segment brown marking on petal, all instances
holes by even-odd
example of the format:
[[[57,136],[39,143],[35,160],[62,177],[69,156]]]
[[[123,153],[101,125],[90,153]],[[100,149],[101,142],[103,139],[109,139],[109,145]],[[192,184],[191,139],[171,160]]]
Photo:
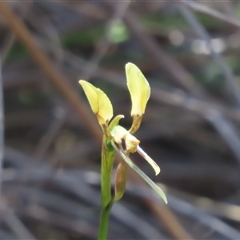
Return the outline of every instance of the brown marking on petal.
[[[132,118],[133,116],[133,120],[132,125],[129,131],[131,134],[135,133],[139,128],[141,124],[142,119],[142,115],[136,114],[138,115],[133,115]]]
[[[121,144],[124,151],[126,151],[126,143],[124,138],[121,139]]]

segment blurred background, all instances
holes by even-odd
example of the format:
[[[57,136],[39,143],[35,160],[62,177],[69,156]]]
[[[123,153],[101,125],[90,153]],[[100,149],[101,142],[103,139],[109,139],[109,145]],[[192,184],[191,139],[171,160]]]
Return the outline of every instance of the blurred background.
[[[101,131],[78,81],[84,78],[106,92],[113,104],[115,114],[125,114],[121,124],[128,129],[131,125],[130,97],[126,87],[125,66],[126,62],[133,62],[141,69],[151,85],[152,93],[141,127],[135,136],[141,140],[141,147],[161,166],[161,172],[157,177],[145,161],[136,154],[131,155],[134,161],[153,181],[161,183],[170,203],[166,205],[129,169],[127,190],[122,200],[113,206],[109,231],[109,239],[240,239],[240,85],[240,3],[236,1],[201,1],[181,0],[174,1],[0,1],[0,8],[0,152],[1,166],[0,239],[96,239],[100,209],[100,167]]]

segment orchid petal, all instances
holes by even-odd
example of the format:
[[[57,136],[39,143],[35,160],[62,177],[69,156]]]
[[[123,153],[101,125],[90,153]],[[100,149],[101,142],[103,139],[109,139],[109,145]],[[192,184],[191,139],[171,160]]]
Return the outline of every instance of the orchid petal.
[[[144,151],[143,150],[139,145],[137,148],[137,152],[151,165],[155,172],[155,175],[158,175],[160,172],[160,168],[156,162]]]
[[[127,80],[127,84],[130,94],[132,103],[131,116],[143,115],[144,114],[147,102],[150,96],[150,87],[148,82],[145,77],[142,73],[141,71],[135,64],[131,63],[127,63],[125,67]]]
[[[80,80],[79,82],[81,85],[85,93],[92,110],[95,115],[97,116],[99,124],[102,125],[107,125],[113,116],[113,108],[111,102],[107,96],[103,91],[98,88],[95,87],[90,83],[84,80]]]

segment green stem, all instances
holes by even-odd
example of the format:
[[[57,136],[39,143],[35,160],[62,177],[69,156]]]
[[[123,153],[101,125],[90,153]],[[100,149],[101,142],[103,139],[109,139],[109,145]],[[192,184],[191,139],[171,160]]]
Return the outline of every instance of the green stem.
[[[113,204],[112,200],[111,189],[112,167],[113,169],[114,155],[115,151],[110,142],[109,143],[104,135],[103,140],[102,146],[101,163],[101,211],[100,222],[99,227],[98,240],[107,240],[108,225],[111,208]]]
[[[104,136],[103,138],[102,148],[101,161],[101,195],[102,207],[106,207],[111,201],[112,200],[111,191],[111,187],[112,171],[114,160],[114,155],[115,151],[110,142],[108,143],[107,139]]]
[[[108,228],[109,218],[111,209],[114,202],[110,202],[108,206],[104,207],[102,207],[101,212],[100,221],[98,237],[98,240],[107,240]]]

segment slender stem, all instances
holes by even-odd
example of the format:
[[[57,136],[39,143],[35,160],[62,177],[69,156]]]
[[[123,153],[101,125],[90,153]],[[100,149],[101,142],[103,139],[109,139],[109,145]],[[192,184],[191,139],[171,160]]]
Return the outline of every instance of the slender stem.
[[[111,183],[112,171],[114,159],[114,155],[115,151],[110,142],[108,145],[108,141],[104,135],[103,140],[102,146],[101,163],[101,196],[102,206],[105,207],[109,204],[112,198],[111,193]]]
[[[111,193],[111,181],[112,171],[114,159],[114,155],[115,151],[110,142],[108,145],[108,141],[104,135],[103,140],[102,146],[101,165],[101,209],[100,222],[99,227],[98,240],[107,240],[108,225],[111,208],[113,204]]]
[[[108,206],[104,207],[102,205],[100,220],[99,231],[98,236],[98,240],[107,240],[108,228],[109,218],[111,209],[114,202],[112,202],[114,201],[110,202]]]

